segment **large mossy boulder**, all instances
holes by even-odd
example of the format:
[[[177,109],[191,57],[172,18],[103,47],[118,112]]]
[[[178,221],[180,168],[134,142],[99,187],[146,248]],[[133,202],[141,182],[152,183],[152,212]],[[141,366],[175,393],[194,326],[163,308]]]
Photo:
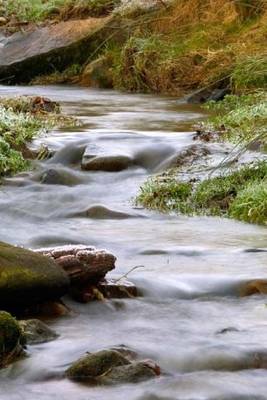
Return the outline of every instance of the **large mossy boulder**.
[[[4,367],[16,359],[23,351],[21,344],[23,338],[21,329],[16,319],[12,317],[9,313],[0,310],[0,368]]]
[[[50,300],[58,299],[64,295],[68,290],[69,286],[69,278],[63,269],[56,264],[53,260],[48,257],[43,256],[32,251],[0,242],[0,307],[7,310],[14,309],[20,309]]]

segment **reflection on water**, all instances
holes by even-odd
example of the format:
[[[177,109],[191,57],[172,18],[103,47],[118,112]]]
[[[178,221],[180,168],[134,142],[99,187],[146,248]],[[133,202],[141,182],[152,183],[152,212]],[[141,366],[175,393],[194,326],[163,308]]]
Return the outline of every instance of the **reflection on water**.
[[[248,298],[240,298],[240,289],[248,279],[265,278],[267,252],[245,251],[267,247],[266,229],[219,218],[189,218],[182,216],[168,216],[135,208],[132,200],[141,184],[163,161],[192,142],[192,134],[188,132],[192,121],[203,118],[202,112],[195,106],[189,106],[172,98],[125,94],[68,87],[0,87],[0,95],[38,94],[63,102],[64,112],[78,116],[84,125],[76,130],[59,130],[37,139],[34,146],[44,143],[57,152],[50,161],[36,163],[33,171],[7,180],[0,193],[1,240],[30,247],[71,243],[82,243],[107,248],[118,256],[118,267],[114,274],[126,273],[132,266],[143,265],[130,275],[144,294],[142,298],[84,305],[72,303],[73,315],[50,323],[61,335],[57,341],[29,348],[30,357],[0,372],[2,400],[49,400],[53,399],[98,400],[112,399],[119,400],[239,400],[266,399],[267,359],[267,311],[264,297],[259,295]],[[89,388],[65,380],[62,373],[70,363],[86,351],[92,351],[122,343],[132,347],[145,357],[155,359],[167,374],[152,382],[108,388]],[[80,164],[84,150],[89,154],[124,154],[136,159],[136,164],[127,170],[115,173],[81,171]],[[255,365],[255,358],[260,357],[262,365]]]

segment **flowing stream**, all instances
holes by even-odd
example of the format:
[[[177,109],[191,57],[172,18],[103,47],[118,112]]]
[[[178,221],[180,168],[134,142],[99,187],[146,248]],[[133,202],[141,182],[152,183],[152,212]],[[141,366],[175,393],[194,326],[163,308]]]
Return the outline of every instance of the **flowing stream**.
[[[28,94],[45,96],[61,102],[65,113],[77,116],[83,121],[80,128],[54,131],[37,139],[32,145],[46,144],[57,153],[50,160],[36,163],[33,170],[8,180],[0,189],[0,240],[33,248],[44,246],[74,243],[89,244],[112,251],[117,257],[117,268],[112,275],[120,276],[135,266],[142,266],[128,276],[142,290],[143,296],[136,299],[112,300],[104,304],[97,302],[84,305],[68,301],[73,311],[71,315],[49,322],[60,335],[57,341],[29,347],[29,357],[0,372],[0,400],[245,400],[267,399],[267,345],[267,316],[266,297],[259,295],[240,297],[240,288],[250,279],[267,278],[267,239],[266,228],[218,218],[165,215],[135,207],[133,201],[140,185],[171,154],[192,143],[191,123],[205,116],[200,109],[172,98],[146,95],[133,95],[63,86],[59,87],[1,87],[0,91],[1,97]],[[68,381],[62,375],[67,366],[87,351],[94,351],[121,344],[131,347],[146,358],[154,359],[165,372],[160,378],[140,384],[93,388]],[[114,173],[80,171],[81,154],[85,147],[91,153],[112,154],[117,153],[138,156],[144,166]],[[63,172],[68,177],[66,185],[49,184],[39,179],[51,169]],[[95,205],[107,208],[102,215],[92,213],[86,217],[81,213]]]

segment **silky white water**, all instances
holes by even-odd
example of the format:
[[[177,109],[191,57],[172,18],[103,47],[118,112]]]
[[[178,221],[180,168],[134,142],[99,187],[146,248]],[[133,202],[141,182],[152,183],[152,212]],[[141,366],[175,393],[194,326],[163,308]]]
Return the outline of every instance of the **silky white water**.
[[[140,289],[143,296],[136,299],[114,300],[103,303],[79,304],[66,300],[73,311],[69,316],[48,322],[61,335],[56,341],[28,348],[29,357],[16,363],[0,372],[0,400],[227,400],[267,400],[267,369],[255,369],[255,358],[260,357],[262,366],[267,368],[267,301],[265,296],[240,297],[240,289],[249,279],[267,279],[267,228],[218,218],[171,216],[136,208],[133,200],[142,184],[166,158],[192,143],[191,124],[204,117],[203,110],[172,98],[143,95],[133,95],[71,87],[1,87],[0,96],[12,96],[26,94],[46,96],[61,103],[64,112],[79,117],[82,123],[80,128],[49,132],[34,141],[33,146],[45,144],[56,153],[50,160],[36,163],[33,170],[8,180],[0,189],[0,240],[32,248],[43,246],[76,243],[89,244],[112,251],[117,257],[117,268],[112,275],[120,276],[136,266],[141,266],[128,276]],[[160,378],[140,384],[93,388],[68,381],[62,376],[69,364],[85,352],[97,350],[119,344],[126,345],[160,364],[163,374]],[[116,153],[131,155],[139,154],[143,167],[131,168],[121,172],[88,172],[80,170],[80,158],[85,147],[88,151],[105,154]],[[81,212],[95,205],[102,206],[111,211],[123,213],[124,218],[100,218],[78,216]],[[51,169],[69,174],[72,184],[58,185],[41,183],[40,176]],[[219,332],[226,328],[232,328],[223,334]]]

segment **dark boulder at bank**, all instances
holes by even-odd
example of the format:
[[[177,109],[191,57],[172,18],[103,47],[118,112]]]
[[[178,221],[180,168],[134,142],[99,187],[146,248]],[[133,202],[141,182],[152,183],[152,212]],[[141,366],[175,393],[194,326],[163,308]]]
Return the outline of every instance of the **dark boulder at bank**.
[[[111,350],[104,350],[86,355],[75,362],[67,369],[66,376],[73,381],[84,382],[93,385],[111,385],[127,383],[137,383],[149,379],[154,378],[160,374],[160,368],[156,363],[150,360],[134,361],[129,358],[118,350],[109,349]]]
[[[228,77],[216,83],[200,89],[192,93],[186,99],[188,103],[195,104],[204,103],[210,101],[218,101],[223,100],[223,98],[227,95],[231,93],[230,81]]]
[[[63,269],[59,268],[55,262],[51,259],[43,256],[32,251],[0,242],[0,307],[3,309],[20,309],[50,300],[58,299],[64,295],[68,290],[69,286],[69,278]]]
[[[8,313],[0,310],[0,369],[6,366],[10,363],[16,360],[19,356],[23,354],[23,347],[22,349],[23,338],[22,331],[17,320]]]
[[[34,77],[55,72],[55,70],[62,71],[74,63],[83,63],[87,60],[91,53],[95,51],[108,34],[110,27],[109,28],[110,17],[104,18],[92,18],[81,20],[71,20],[24,32],[17,32],[5,40],[0,48],[0,79],[2,83],[9,84],[27,82],[31,81]]]

